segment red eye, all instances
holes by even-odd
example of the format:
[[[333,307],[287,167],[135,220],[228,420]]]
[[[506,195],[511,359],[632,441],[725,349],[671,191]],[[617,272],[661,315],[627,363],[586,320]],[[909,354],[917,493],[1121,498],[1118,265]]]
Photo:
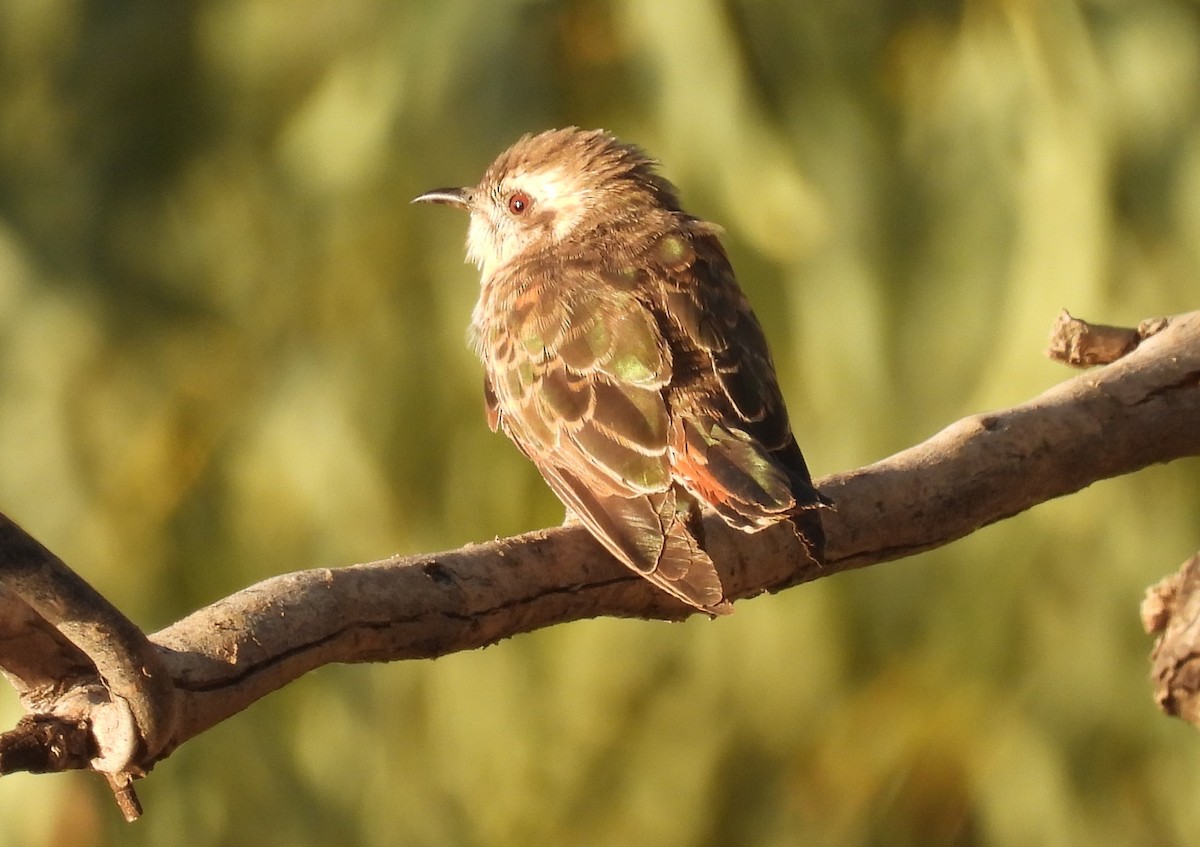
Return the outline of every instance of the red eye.
[[[521,215],[525,213],[531,204],[529,196],[523,191],[517,191],[510,195],[508,202],[508,209],[514,215]]]

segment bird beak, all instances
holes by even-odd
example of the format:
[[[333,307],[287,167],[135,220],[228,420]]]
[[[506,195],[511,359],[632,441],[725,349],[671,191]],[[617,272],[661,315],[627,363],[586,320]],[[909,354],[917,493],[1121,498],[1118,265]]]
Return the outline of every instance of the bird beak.
[[[467,188],[439,188],[424,193],[413,199],[412,203],[426,202],[443,204],[465,209],[470,209],[471,190]]]

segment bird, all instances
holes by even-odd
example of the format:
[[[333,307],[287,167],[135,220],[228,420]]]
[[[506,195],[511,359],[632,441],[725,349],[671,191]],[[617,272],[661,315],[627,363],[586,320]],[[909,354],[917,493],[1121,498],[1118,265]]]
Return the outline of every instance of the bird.
[[[532,463],[563,504],[618,561],[679,600],[713,616],[733,611],[713,562],[705,549],[701,513],[706,507],[738,531],[755,532],[788,521],[815,562],[822,563],[825,543],[820,511],[832,503],[816,490],[792,430],[767,342],[720,241],[721,227],[684,212],[674,185],[659,173],[657,160],[606,131],[570,127],[524,135],[494,161],[476,186],[427,190],[411,202],[444,204],[470,212],[465,254],[481,273],[480,295],[472,313],[469,337],[483,364],[485,405],[490,429],[503,431]]]

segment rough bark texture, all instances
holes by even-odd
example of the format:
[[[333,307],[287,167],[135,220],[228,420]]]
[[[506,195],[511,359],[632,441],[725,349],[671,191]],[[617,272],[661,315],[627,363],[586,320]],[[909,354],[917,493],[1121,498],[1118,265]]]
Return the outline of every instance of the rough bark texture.
[[[1151,656],[1156,701],[1166,714],[1179,717],[1200,728],[1200,553],[1184,563],[1180,570],[1149,589],[1142,606],[1143,622],[1148,633],[1159,635]]]
[[[308,671],[330,662],[362,662],[431,657],[487,645],[518,633],[598,615],[678,620],[692,611],[616,563],[580,526],[559,527],[442,553],[281,575],[237,592],[147,638],[47,550],[5,518],[0,521],[0,661],[31,717],[0,738],[0,772],[90,767],[107,775],[127,818],[139,813],[128,779],[142,775],[177,746]],[[1136,350],[1102,369],[1087,372],[1018,407],[959,420],[925,442],[875,464],[817,481],[838,508],[825,516],[829,555],[823,567],[812,562],[787,527],[747,536],[712,518],[706,522],[707,546],[732,601],[937,547],[1039,503],[1150,465],[1200,453],[1200,311],[1134,333]],[[1089,354],[1086,340],[1065,358],[1097,362],[1127,349],[1125,343]],[[1194,599],[1188,629],[1192,653],[1199,652]]]

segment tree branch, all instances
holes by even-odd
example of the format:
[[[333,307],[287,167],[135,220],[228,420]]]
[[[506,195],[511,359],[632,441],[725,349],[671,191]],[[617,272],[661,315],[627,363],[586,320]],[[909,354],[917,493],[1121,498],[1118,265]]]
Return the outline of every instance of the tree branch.
[[[280,575],[226,597],[145,639],[119,614],[34,540],[9,523],[0,530],[0,619],[0,658],[31,713],[87,721],[104,748],[99,713],[77,708],[110,691],[106,705],[127,700],[140,740],[118,769],[119,757],[60,756],[64,767],[90,766],[118,779],[138,776],[187,740],[316,667],[330,663],[426,658],[491,644],[518,633],[598,615],[679,620],[692,612],[618,564],[579,526],[558,527],[448,552]],[[706,543],[732,601],[945,545],[986,525],[1104,479],[1200,452],[1200,311],[1172,319],[1115,364],[1072,378],[1021,406],[959,420],[925,442],[872,465],[817,481],[837,509],[825,517],[829,554],[823,567],[810,562],[787,527],[747,536],[713,518],[706,521]],[[0,772],[13,739],[14,731],[0,738]]]
[[[1174,574],[1148,589],[1142,605],[1142,618],[1147,633],[1158,635],[1151,657],[1156,701],[1165,714],[1182,718],[1200,729],[1200,553],[1190,559]]]

